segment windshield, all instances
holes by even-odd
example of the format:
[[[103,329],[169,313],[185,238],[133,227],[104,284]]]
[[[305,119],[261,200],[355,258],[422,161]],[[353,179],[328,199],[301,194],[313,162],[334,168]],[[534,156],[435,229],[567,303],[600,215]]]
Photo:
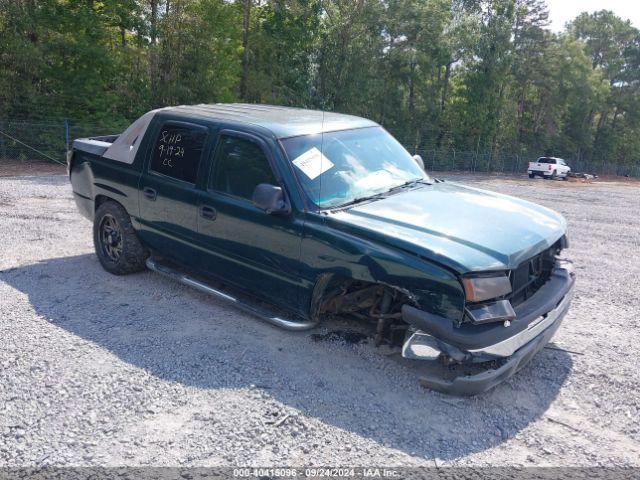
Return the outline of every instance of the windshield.
[[[365,128],[294,137],[282,140],[286,152],[296,169],[297,175],[306,193],[315,204],[322,208],[330,208],[387,192],[392,189],[413,181],[428,180],[428,177],[402,145],[381,127]]]

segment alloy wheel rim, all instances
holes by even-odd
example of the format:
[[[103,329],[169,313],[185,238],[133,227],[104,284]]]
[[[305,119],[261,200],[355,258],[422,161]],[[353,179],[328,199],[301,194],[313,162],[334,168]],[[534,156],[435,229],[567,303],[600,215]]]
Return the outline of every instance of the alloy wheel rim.
[[[108,259],[115,263],[120,259],[123,250],[122,233],[119,225],[115,218],[111,214],[106,214],[103,218],[100,225],[100,241],[103,252]]]

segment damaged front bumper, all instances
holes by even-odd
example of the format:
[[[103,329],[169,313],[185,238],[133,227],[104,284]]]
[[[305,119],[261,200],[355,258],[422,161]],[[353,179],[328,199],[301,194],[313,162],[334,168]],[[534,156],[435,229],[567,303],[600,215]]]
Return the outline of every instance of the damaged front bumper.
[[[402,309],[403,319],[418,329],[405,343],[402,355],[407,358],[431,360],[443,354],[460,363],[478,363],[499,360],[500,366],[475,375],[460,376],[450,380],[431,376],[422,378],[421,383],[426,387],[446,393],[458,395],[474,395],[490,389],[513,375],[547,344],[560,325],[569,307],[573,294],[575,279],[571,263],[559,260],[556,264],[549,279],[530,299],[514,308],[517,317],[507,326],[501,323],[479,325],[465,324],[456,328],[451,321],[406,305]]]

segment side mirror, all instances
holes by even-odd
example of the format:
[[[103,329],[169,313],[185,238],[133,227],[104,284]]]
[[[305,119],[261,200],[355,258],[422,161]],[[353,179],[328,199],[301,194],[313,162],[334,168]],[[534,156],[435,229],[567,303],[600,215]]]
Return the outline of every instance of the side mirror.
[[[418,165],[422,170],[425,170],[425,165],[421,155],[417,154],[412,156],[413,159]]]
[[[281,187],[263,183],[255,187],[252,197],[253,204],[258,208],[263,210],[268,214],[287,214],[290,210],[285,200],[283,191]]]

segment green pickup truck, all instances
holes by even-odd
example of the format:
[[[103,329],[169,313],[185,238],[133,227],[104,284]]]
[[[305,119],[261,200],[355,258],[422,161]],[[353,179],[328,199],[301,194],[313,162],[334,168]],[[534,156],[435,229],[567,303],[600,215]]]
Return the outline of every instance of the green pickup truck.
[[[120,135],[75,140],[66,158],[74,197],[80,212],[93,222],[94,242],[99,261],[108,272],[119,275],[150,269],[232,303],[277,326],[292,330],[310,329],[331,316],[349,319],[368,331],[377,344],[397,348],[404,358],[450,364],[479,364],[488,366],[480,373],[447,378],[428,374],[420,381],[429,388],[453,394],[479,394],[511,376],[550,340],[568,310],[575,280],[571,265],[558,256],[567,245],[565,220],[555,211],[515,198],[428,177],[419,157],[411,155],[377,123],[350,115],[262,105],[222,104],[163,108],[146,113]]]

